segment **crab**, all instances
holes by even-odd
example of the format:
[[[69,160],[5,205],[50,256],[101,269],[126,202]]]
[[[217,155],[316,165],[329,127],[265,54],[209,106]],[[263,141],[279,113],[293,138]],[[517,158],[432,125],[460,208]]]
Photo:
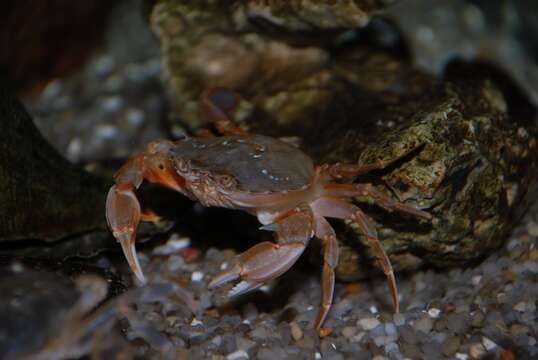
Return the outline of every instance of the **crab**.
[[[108,194],[106,204],[106,217],[113,235],[120,243],[131,269],[142,283],[145,279],[135,251],[136,228],[141,220],[153,221],[153,216],[143,214],[135,192],[144,180],[163,185],[177,191],[207,207],[215,206],[242,210],[255,216],[262,225],[261,229],[274,232],[276,242],[266,241],[259,243],[237,256],[233,265],[213,278],[208,287],[213,289],[230,282],[237,282],[228,293],[228,297],[235,297],[258,288],[267,282],[278,277],[290,269],[307,247],[311,238],[315,237],[322,241],[323,264],[321,284],[321,304],[314,326],[320,333],[332,303],[335,281],[335,268],[338,263],[337,235],[326,218],[332,218],[354,221],[366,239],[387,279],[395,312],[399,312],[399,301],[395,277],[390,261],[379,241],[374,223],[352,200],[358,197],[367,198],[389,211],[399,211],[426,220],[432,219],[429,213],[396,201],[368,183],[341,183],[339,179],[350,179],[377,169],[383,169],[398,159],[367,164],[350,164],[338,163],[315,166],[310,157],[288,141],[261,135],[250,134],[234,123],[233,117],[241,98],[235,93],[226,89],[214,89],[203,93],[201,103],[221,136],[215,136],[208,132],[198,137],[186,137],[177,141],[158,140],[149,144],[143,152],[131,158],[115,175],[115,182]]]

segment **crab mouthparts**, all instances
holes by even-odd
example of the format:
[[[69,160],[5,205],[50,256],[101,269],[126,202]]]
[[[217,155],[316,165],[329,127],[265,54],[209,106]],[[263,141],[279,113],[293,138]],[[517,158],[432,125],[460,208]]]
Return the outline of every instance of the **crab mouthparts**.
[[[136,276],[140,282],[145,283],[146,281],[141,267],[137,257],[135,245],[134,236],[130,234],[125,233],[118,236],[118,240],[120,243],[124,254],[126,258],[131,269]]]

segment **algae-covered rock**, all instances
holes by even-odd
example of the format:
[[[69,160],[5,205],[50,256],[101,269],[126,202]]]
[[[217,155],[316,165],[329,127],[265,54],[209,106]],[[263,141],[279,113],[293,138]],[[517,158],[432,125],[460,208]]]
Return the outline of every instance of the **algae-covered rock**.
[[[23,107],[10,93],[3,82],[0,87],[0,241],[28,239],[56,240],[63,237],[105,226],[104,213],[104,195],[107,191],[105,182],[96,177],[77,168],[61,157],[42,137]]]

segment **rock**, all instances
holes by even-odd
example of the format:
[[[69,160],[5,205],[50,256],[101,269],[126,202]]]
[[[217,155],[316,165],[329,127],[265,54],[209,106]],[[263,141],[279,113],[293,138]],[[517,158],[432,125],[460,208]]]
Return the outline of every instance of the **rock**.
[[[117,358],[134,358],[134,352],[114,326],[117,321],[120,307],[125,311],[130,310],[135,303],[138,309],[148,302],[163,301],[173,292],[173,285],[150,285],[146,287],[125,292],[116,299],[106,302],[108,284],[106,280],[96,275],[82,275],[73,280],[59,272],[33,271],[17,265],[9,272],[3,269],[4,276],[0,282],[0,316],[3,320],[0,324],[0,358],[5,359],[32,358],[58,358],[58,353],[67,358],[76,358],[90,353],[99,357],[106,353]],[[130,327],[128,334],[142,339],[164,355],[171,350],[171,342],[144,319],[133,314],[127,320]],[[101,331],[106,330],[106,337]]]
[[[104,201],[108,186],[106,182],[74,166],[60,156],[42,137],[23,107],[10,93],[5,82],[0,81],[0,116],[3,120],[0,124],[0,205],[0,241],[22,241],[28,239],[36,239],[52,241],[71,235],[106,227],[104,213]]]
[[[439,1],[434,8],[427,0],[418,0],[411,2],[401,2],[389,8],[384,16],[397,25],[409,45],[415,64],[429,72],[440,75],[448,63],[456,58],[466,61],[486,61],[499,67],[510,74],[526,92],[535,105],[538,105],[538,64],[530,54],[536,34],[532,27],[533,22],[531,14],[537,12],[538,8],[534,2],[511,2],[507,4],[511,12],[511,16],[490,3],[470,3],[463,1]],[[518,21],[512,22],[507,19],[512,16],[518,17]],[[446,20],[441,23],[435,20],[437,15]]]

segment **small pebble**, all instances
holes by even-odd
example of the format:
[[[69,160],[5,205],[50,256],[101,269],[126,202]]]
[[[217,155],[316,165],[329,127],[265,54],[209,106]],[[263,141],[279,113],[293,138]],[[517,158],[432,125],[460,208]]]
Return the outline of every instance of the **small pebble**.
[[[290,323],[291,334],[293,338],[295,341],[299,341],[303,336],[303,332],[301,328],[297,322],[294,321]]]
[[[472,285],[477,286],[479,285],[482,279],[482,275],[476,275],[472,277],[471,281]]]
[[[425,317],[422,317],[417,321],[413,324],[413,328],[417,331],[420,331],[424,333],[424,334],[428,334],[431,330],[433,326],[433,324],[432,320],[428,317],[423,316]]]
[[[436,308],[430,308],[428,311],[429,316],[432,318],[438,318],[441,312],[442,311]]]
[[[363,339],[366,334],[365,332],[359,332],[357,335],[353,336],[351,340],[358,343],[359,342]]]
[[[482,337],[482,343],[485,348],[488,352],[492,350],[497,347],[497,344],[488,338],[486,337]]]
[[[195,282],[199,282],[203,279],[204,275],[202,272],[198,271],[194,271],[191,275],[191,281]]]
[[[469,355],[470,355],[472,359],[479,359],[483,357],[486,353],[486,349],[484,347],[481,343],[476,343],[478,344],[472,344],[469,349]]]
[[[449,357],[453,355],[459,350],[461,342],[460,338],[457,336],[450,336],[445,339],[445,340],[442,345],[442,351],[445,356]]]
[[[357,324],[362,327],[362,329],[366,330],[367,331],[371,330],[375,328],[380,324],[379,320],[378,320],[374,318],[363,318],[365,319],[360,319]]]
[[[249,355],[243,350],[238,350],[234,352],[229,354],[226,356],[226,360],[240,360],[249,359]]]
[[[389,336],[395,335],[397,334],[397,330],[395,325],[391,323],[385,323],[385,333]]]
[[[521,312],[525,312],[526,308],[526,302],[522,302],[524,301],[518,303],[512,308],[515,310]]]
[[[352,337],[356,334],[358,328],[350,326],[347,326],[342,329],[342,335],[347,338],[351,338]]]

